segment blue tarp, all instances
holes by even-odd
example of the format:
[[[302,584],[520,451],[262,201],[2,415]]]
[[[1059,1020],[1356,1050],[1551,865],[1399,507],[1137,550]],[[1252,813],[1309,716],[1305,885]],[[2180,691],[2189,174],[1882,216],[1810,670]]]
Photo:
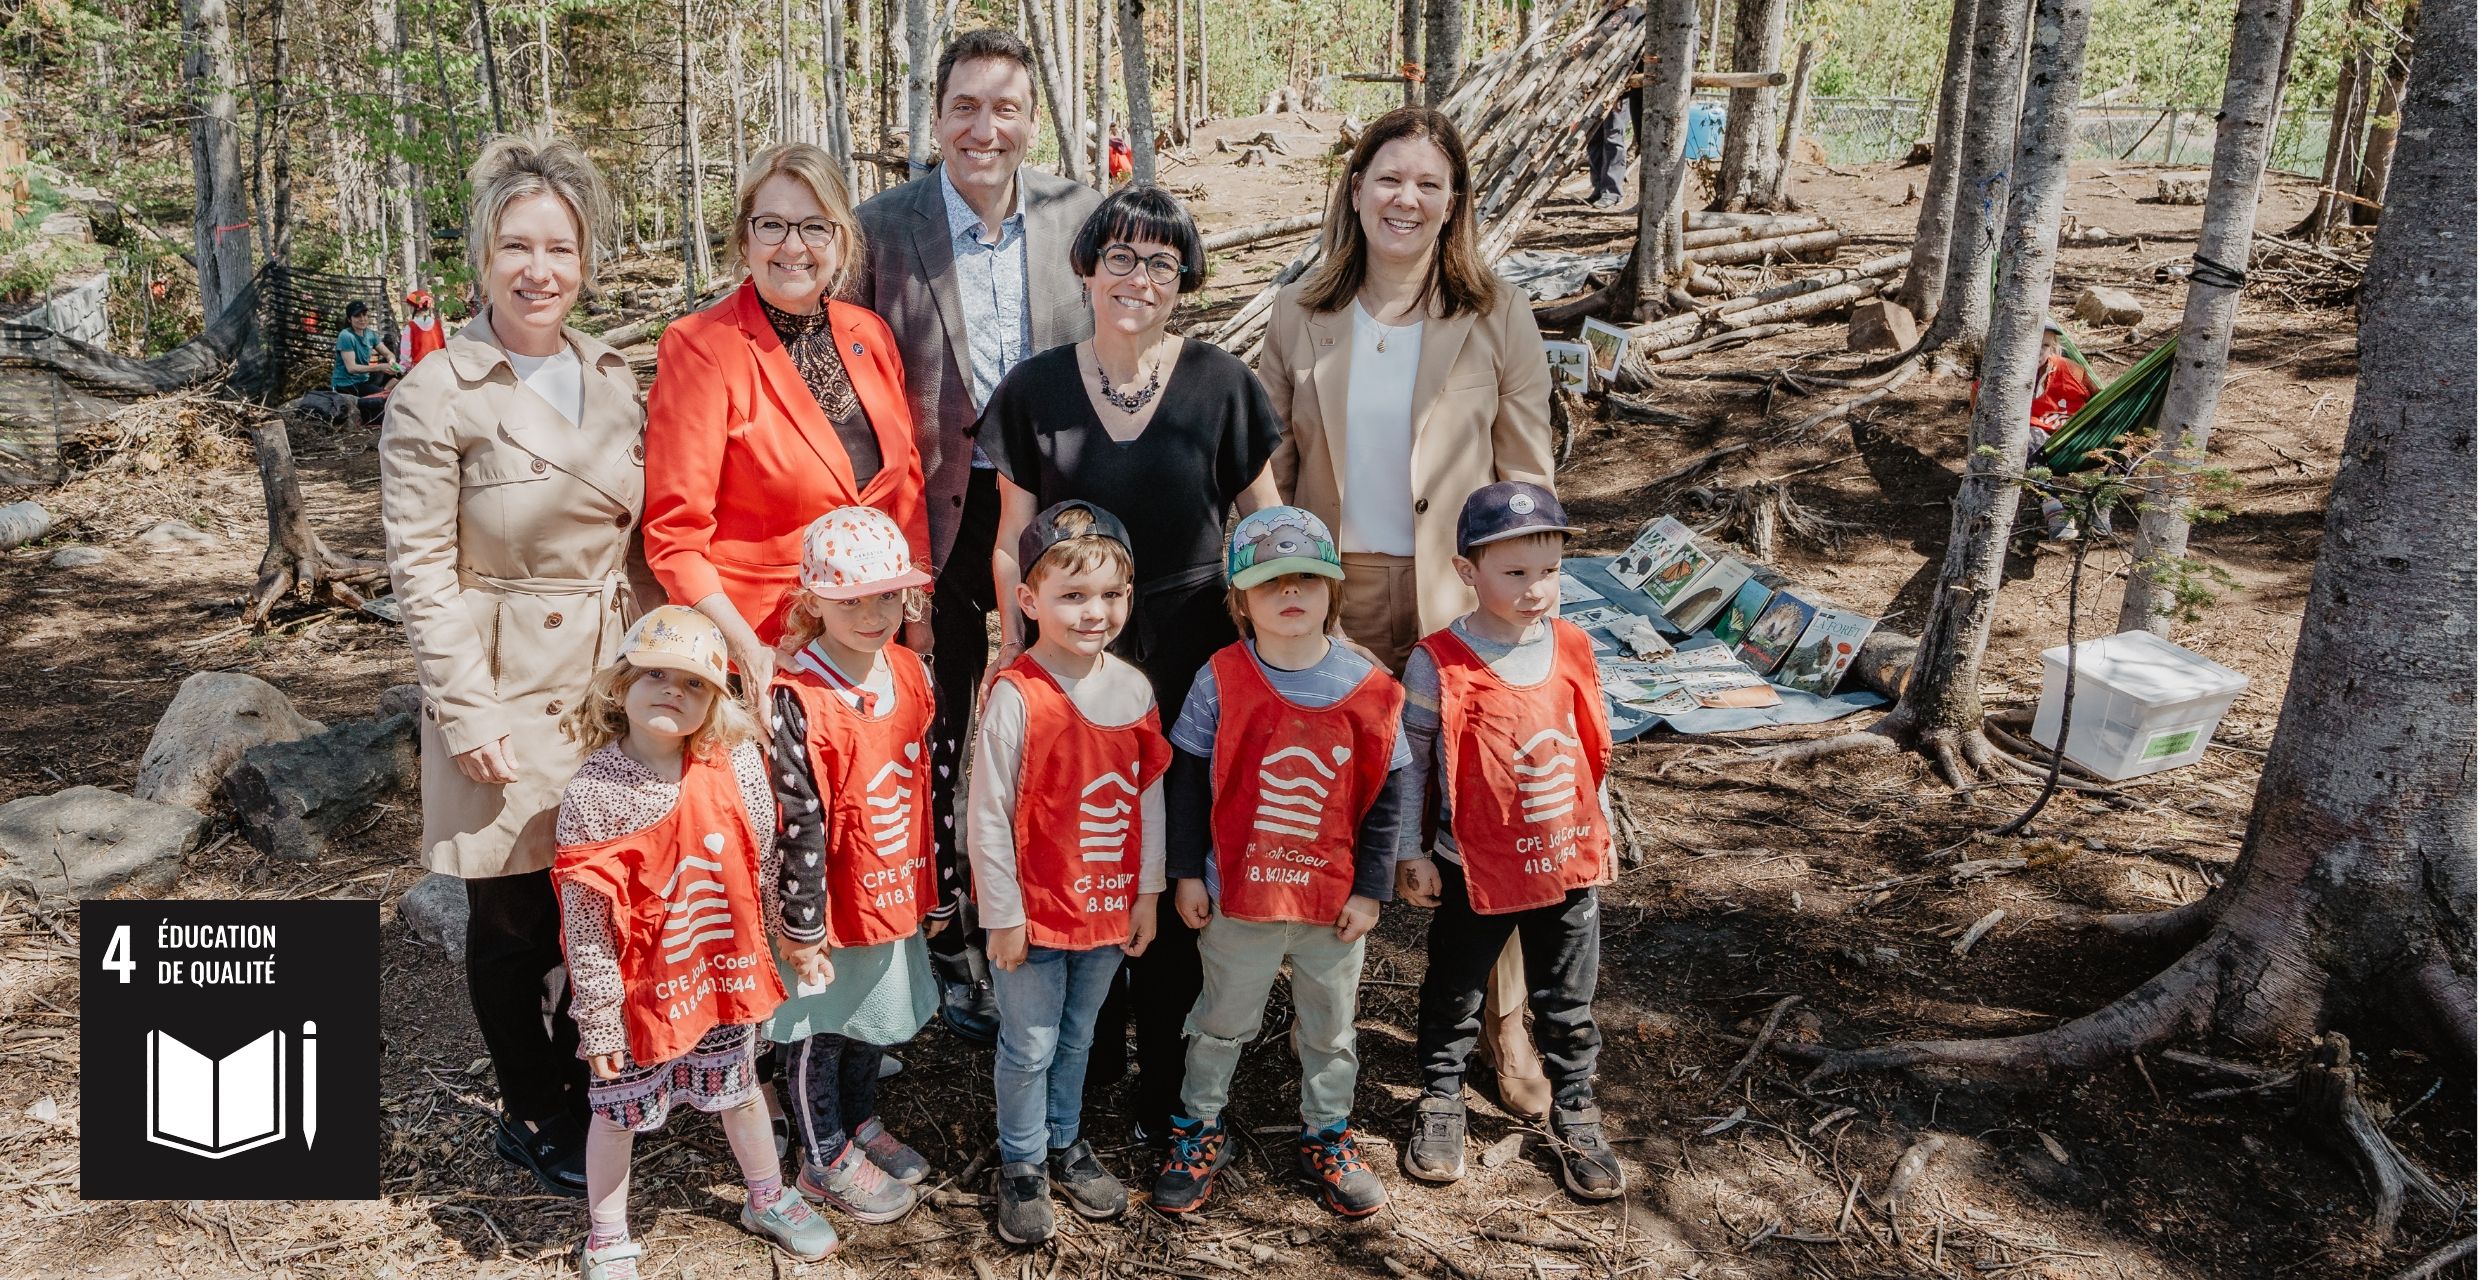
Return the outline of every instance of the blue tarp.
[[[1778,685],[1772,686],[1782,700],[1778,706],[1759,708],[1703,708],[1692,711],[1658,715],[1605,698],[1614,740],[1624,743],[1663,725],[1682,733],[1734,732],[1763,726],[1820,723],[1848,716],[1887,702],[1881,695],[1863,690],[1827,697]],[[1721,644],[1706,631],[1688,637],[1663,616],[1652,598],[1639,590],[1623,587],[1609,570],[1616,557],[1567,557],[1562,568],[1568,577],[1602,595],[1603,602],[1587,601],[1565,606],[1563,614],[1612,604],[1651,619],[1658,630],[1684,652]],[[1600,639],[1611,639],[1602,629],[1588,629]]]
[[[1714,160],[1720,157],[1726,114],[1726,108],[1720,103],[1698,101],[1691,105],[1683,157],[1689,160]]]

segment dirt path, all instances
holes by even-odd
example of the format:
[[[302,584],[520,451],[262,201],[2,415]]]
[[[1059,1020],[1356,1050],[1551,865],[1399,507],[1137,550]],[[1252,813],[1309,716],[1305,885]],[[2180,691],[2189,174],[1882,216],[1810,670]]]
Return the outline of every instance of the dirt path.
[[[2206,1277],[2382,1275],[2440,1241],[2447,1225],[2415,1216],[2389,1253],[2356,1244],[2362,1207],[2348,1169],[2286,1124],[2283,1098],[2195,1102],[2201,1080],[2156,1057],[2020,1096],[1873,1078],[1802,1090],[1794,1066],[1768,1057],[1722,1087],[1770,1007],[1796,994],[1781,1034],[1802,1041],[2028,1031],[2092,1009],[2142,979],[2161,958],[2101,947],[2072,927],[2084,913],[2169,907],[2202,894],[2235,858],[2280,698],[2354,377],[2351,315],[2253,298],[2243,315],[2218,448],[2244,487],[2198,549],[2233,578],[2225,598],[2177,638],[2252,679],[2203,764],[2125,789],[2122,804],[2062,798],[2030,843],[1987,852],[1969,841],[2031,795],[2013,782],[1957,797],[1908,761],[1852,761],[1766,774],[1728,745],[1657,737],[1619,752],[1619,787],[1653,831],[1648,854],[1605,898],[1601,1094],[1633,1185],[1625,1201],[1584,1209],[1556,1191],[1540,1153],[1503,1145],[1517,1131],[1485,1101],[1474,1108],[1477,1160],[1461,1185],[1425,1189],[1393,1171],[1411,1107],[1420,913],[1391,908],[1374,942],[1363,1000],[1361,1119],[1397,1204],[1371,1220],[1340,1225],[1284,1184],[1293,1076],[1277,1010],[1246,1060],[1232,1114],[1250,1139],[1208,1214],[1174,1229],[1139,1211],[1119,1225],[1069,1225],[1062,1246],[1019,1260],[994,1240],[978,1207],[926,1208],[897,1226],[853,1229],[839,1261],[809,1268],[778,1260],[732,1225],[738,1192],[720,1132],[699,1119],[641,1146],[632,1216],[656,1277],[957,1276],[1087,1276],[1101,1251],[1148,1276],[1446,1274],[1424,1238],[1474,1275]],[[385,898],[386,1200],[367,1204],[80,1204],[75,1197],[75,955],[21,902],[0,912],[1,1154],[22,1227],[0,1241],[0,1275],[546,1276],[564,1273],[583,1218],[576,1202],[539,1197],[492,1156],[483,1120],[494,1101],[456,963],[393,923],[393,900],[417,878],[410,796],[325,865],[270,866],[230,841],[192,859],[179,894]],[[355,716],[410,672],[399,633],[376,619],[303,614],[263,639],[228,634],[258,556],[255,477],[228,466],[72,491],[55,499],[73,537],[116,549],[101,569],[51,571],[48,546],[0,557],[0,801],[80,783],[126,787],[156,715],[188,672],[238,668],[275,681],[316,717]],[[1804,440],[1770,431],[1746,385],[1705,378],[1840,345],[1832,326],[1684,366],[1656,397],[1693,426],[1596,425],[1561,478],[1591,550],[1615,550],[1650,516],[1690,511],[1687,494],[1645,481],[1725,440],[1755,443],[1706,482],[1736,484],[1795,471],[1793,496],[1848,528],[1836,546],[1786,546],[1776,566],[1841,603],[1916,628],[1943,542],[1961,451],[1965,386],[1929,380]],[[2106,378],[2173,327],[2182,290],[2155,269],[2184,258],[2196,211],[2135,203],[2151,176],[2135,168],[2079,172],[2069,209],[2134,241],[2066,251],[2059,294],[2100,282],[2134,290],[2150,312],[2137,332],[2078,333]],[[910,1068],[885,1093],[889,1122],[952,1176],[990,1144],[989,1056],[933,1031],[902,1052]],[[1220,228],[1320,207],[1332,117],[1218,123],[1206,137],[1299,134],[1294,155],[1244,170],[1210,149],[1166,172]],[[2067,562],[2051,548],[2013,564],[1986,672],[1993,705],[2025,704],[2038,692],[2037,652],[2063,638]],[[2439,1172],[2472,1166],[2472,1108],[2421,1055],[2371,1041],[2377,1090],[2395,1107],[2394,1137]],[[365,553],[378,545],[369,432],[298,441],[314,515],[332,545]],[[1917,170],[1801,171],[1791,190],[1870,244],[1908,237]],[[1198,314],[1232,305],[1299,247],[1298,239],[1226,256]],[[1617,244],[1626,226],[1568,203],[1552,205],[1529,242],[1578,249]],[[1893,1222],[1870,1201],[1911,1142],[1933,1132],[1947,1143]],[[222,540],[200,553],[146,556],[121,540],[158,518],[190,519]],[[1089,1132],[1122,1175],[1141,1180],[1114,1094],[1089,1107]],[[2085,583],[2085,617],[2113,614],[2122,553],[2098,551]],[[2029,869],[1957,886],[1939,873],[1958,856],[2029,856]],[[2296,213],[2303,191],[2284,181],[2267,194],[2268,225]],[[1957,935],[2000,908],[2003,920],[1962,956]],[[29,1109],[56,1099],[59,1124]]]

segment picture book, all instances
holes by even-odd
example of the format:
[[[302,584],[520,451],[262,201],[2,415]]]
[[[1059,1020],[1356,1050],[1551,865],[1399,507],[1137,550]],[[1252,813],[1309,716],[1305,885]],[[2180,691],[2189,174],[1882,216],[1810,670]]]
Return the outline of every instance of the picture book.
[[[1831,608],[1820,608],[1773,677],[1778,684],[1821,695],[1830,694],[1855,659],[1862,643],[1874,628],[1874,619]]]
[[[1742,669],[1689,672],[1680,677],[1681,687],[1704,708],[1758,708],[1779,705],[1781,696],[1762,678]]]
[[[1690,542],[1679,547],[1668,560],[1656,565],[1641,588],[1667,614],[1696,579],[1710,568],[1715,561],[1714,556]]]
[[[1602,661],[1600,665],[1604,690],[1621,702],[1657,714],[1669,714],[1699,708],[1746,708],[1778,705],[1780,697],[1766,682],[1718,646],[1648,662]]]
[[[1691,545],[1692,532],[1672,516],[1663,516],[1649,525],[1611,565],[1612,576],[1626,588],[1641,589],[1658,565],[1671,559],[1680,547]]]
[[[1593,350],[1582,342],[1546,341],[1544,345],[1546,358],[1555,380],[1561,385],[1580,394],[1589,392]]]
[[[1803,633],[1818,607],[1785,588],[1775,593],[1740,644],[1740,655],[1750,668],[1762,675],[1771,673]]]
[[[1722,610],[1711,622],[1711,635],[1733,647],[1742,641],[1758,619],[1773,594],[1774,588],[1752,576],[1737,588]]]
[[[1702,629],[1719,614],[1755,572],[1750,565],[1734,556],[1724,555],[1719,558],[1702,574],[1698,576],[1666,610],[1666,616],[1681,630],[1692,633]]]
[[[1561,608],[1578,604],[1599,604],[1604,602],[1604,597],[1592,587],[1570,574],[1562,573],[1559,587]]]
[[[1583,322],[1580,334],[1580,344],[1588,348],[1592,355],[1591,363],[1595,374],[1607,381],[1616,378],[1618,364],[1629,340],[1627,331],[1595,318],[1587,318]]]

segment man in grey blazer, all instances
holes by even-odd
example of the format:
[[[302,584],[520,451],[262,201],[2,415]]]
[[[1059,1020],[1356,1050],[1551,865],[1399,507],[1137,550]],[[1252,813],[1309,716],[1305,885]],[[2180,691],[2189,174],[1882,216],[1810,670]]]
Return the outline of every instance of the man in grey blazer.
[[[998,516],[997,476],[971,438],[981,407],[1006,371],[1030,354],[1090,337],[1092,319],[1068,260],[1070,242],[1101,196],[1084,185],[1022,167],[1037,130],[1034,58],[1025,41],[1002,29],[964,32],[948,44],[937,65],[935,131],[943,163],[928,173],[865,201],[858,210],[869,250],[854,295],[888,323],[901,354],[925,480],[933,573],[931,666],[937,689],[937,716],[932,732],[935,836],[954,852],[956,789],[963,768],[962,747],[988,657],[987,630],[993,590],[991,561]],[[929,943],[943,985],[942,1018],[958,1034],[989,1044],[998,1030],[980,949],[967,928],[950,928]]]

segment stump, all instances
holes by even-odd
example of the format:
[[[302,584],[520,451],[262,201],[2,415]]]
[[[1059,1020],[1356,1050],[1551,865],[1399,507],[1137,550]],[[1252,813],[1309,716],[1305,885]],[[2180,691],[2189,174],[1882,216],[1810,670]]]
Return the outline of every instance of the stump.
[[[264,855],[291,861],[313,862],[325,851],[329,839],[383,798],[418,783],[414,717],[400,714],[378,719],[348,721],[306,738],[252,747],[224,777],[221,792],[233,808],[241,835]]]

